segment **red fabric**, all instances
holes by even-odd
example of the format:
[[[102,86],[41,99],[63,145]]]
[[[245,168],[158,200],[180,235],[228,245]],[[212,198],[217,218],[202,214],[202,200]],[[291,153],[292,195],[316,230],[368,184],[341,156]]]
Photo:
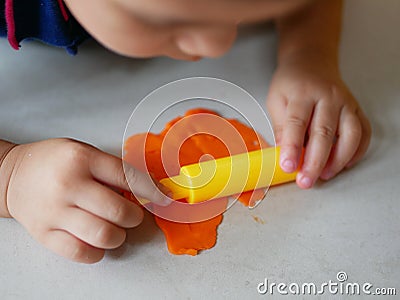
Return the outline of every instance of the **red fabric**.
[[[68,21],[69,20],[69,16],[68,14],[65,6],[63,0],[57,0],[60,8],[61,13],[65,21]]]
[[[13,49],[19,50],[19,44],[16,38],[15,33],[14,11],[13,7],[13,0],[6,0],[5,5],[5,14],[7,26],[7,34],[8,40]]]

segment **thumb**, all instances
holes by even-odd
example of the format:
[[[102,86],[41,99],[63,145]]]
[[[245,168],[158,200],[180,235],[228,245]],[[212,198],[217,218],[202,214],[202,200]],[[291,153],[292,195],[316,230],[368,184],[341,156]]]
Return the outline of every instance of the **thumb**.
[[[101,151],[95,150],[92,154],[89,167],[92,175],[94,177],[98,180],[108,185],[130,191],[134,194],[136,198],[143,198],[147,200],[163,206],[170,204],[172,200],[166,195],[169,191],[158,183],[154,182],[150,175],[135,168],[127,162],[123,161],[119,158],[107,153]]]
[[[165,206],[170,204],[172,200],[166,195],[170,192],[166,187],[157,182],[153,180],[150,174],[142,172],[125,162],[123,164],[124,172],[127,184],[129,188],[136,198],[148,200],[152,202],[160,205]]]

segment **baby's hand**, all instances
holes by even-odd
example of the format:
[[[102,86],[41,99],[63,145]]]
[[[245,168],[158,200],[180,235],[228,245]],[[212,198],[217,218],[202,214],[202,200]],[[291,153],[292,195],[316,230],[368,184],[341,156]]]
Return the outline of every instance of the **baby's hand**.
[[[335,65],[315,55],[296,55],[280,63],[272,81],[267,101],[267,106],[271,116],[277,144],[281,146],[280,165],[285,172],[292,172],[297,168],[303,145],[305,145],[304,162],[296,180],[300,188],[310,188],[319,177],[326,180],[330,179],[344,168],[352,166],[364,155],[369,145],[371,133],[370,124],[356,100],[343,82]]]
[[[6,196],[9,214],[21,223],[29,231],[31,235],[48,248],[61,255],[75,261],[87,263],[93,263],[101,260],[106,249],[116,248],[124,242],[126,235],[124,228],[135,227],[141,223],[143,216],[142,209],[112,190],[110,186],[120,189],[129,190],[125,177],[121,160],[86,144],[68,139],[54,139],[41,142],[17,146],[8,155],[4,163],[13,165]],[[165,200],[165,196],[141,173],[132,169],[130,176],[135,176],[133,189],[141,196],[159,203]]]

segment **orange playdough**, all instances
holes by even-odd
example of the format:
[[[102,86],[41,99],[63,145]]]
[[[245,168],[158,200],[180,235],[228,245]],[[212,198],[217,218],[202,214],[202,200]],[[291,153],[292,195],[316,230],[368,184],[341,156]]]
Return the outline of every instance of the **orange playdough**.
[[[162,161],[161,152],[162,146],[173,144],[173,140],[169,141],[166,139],[173,139],[178,134],[185,135],[185,127],[178,127],[179,132],[169,135],[167,134],[176,123],[185,117],[200,114],[210,114],[215,116],[219,116],[216,112],[204,109],[194,109],[186,112],[184,116],[179,117],[166,124],[164,129],[160,134],[146,133],[134,135],[128,138],[124,146],[125,151],[124,160],[142,171],[149,172],[157,181],[168,176]],[[170,221],[155,215],[155,221],[165,235],[169,251],[173,254],[182,254],[197,255],[198,251],[211,248],[216,244],[217,228],[222,220],[222,214],[208,220],[195,223],[179,223]],[[212,135],[205,133],[198,133],[187,137],[179,149],[179,166],[172,167],[176,174],[179,172],[179,167],[198,162],[203,155],[209,154],[216,158],[224,157],[230,154],[224,142]],[[234,119],[225,119],[228,123],[236,129],[244,143],[248,152],[269,146],[254,130],[242,123]],[[264,190],[256,190],[256,191],[243,193],[237,197],[244,205],[248,206],[250,200],[258,200],[263,198],[264,194]]]

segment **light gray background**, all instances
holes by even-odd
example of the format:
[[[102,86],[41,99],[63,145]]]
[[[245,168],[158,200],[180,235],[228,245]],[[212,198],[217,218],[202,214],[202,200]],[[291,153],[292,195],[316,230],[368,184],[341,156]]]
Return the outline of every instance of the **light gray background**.
[[[102,262],[89,266],[70,262],[53,254],[34,241],[20,225],[12,220],[0,219],[0,299],[7,299],[211,299],[220,298],[241,299],[258,298],[256,287],[265,277],[274,282],[314,282],[318,284],[336,279],[337,271],[346,271],[350,282],[369,282],[378,287],[396,287],[399,294],[400,262],[399,176],[400,78],[400,1],[352,0],[346,4],[341,52],[341,67],[344,77],[370,118],[374,133],[369,151],[363,162],[329,182],[317,185],[315,189],[304,191],[291,184],[271,189],[266,201],[252,212],[237,204],[226,213],[219,234],[217,246],[194,257],[169,255],[163,235],[148,215],[140,227],[129,231],[127,242],[118,250],[109,251]],[[164,58],[147,60],[129,60],[110,53],[93,43],[84,44],[77,57],[70,57],[61,50],[27,42],[19,52],[12,51],[4,40],[0,41],[0,137],[20,143],[61,136],[68,136],[86,141],[114,154],[119,154],[125,124],[136,103],[152,90],[172,80],[193,76],[212,76],[232,81],[246,89],[262,104],[275,66],[276,36],[272,28],[263,26],[243,33],[229,54],[218,60],[205,60],[195,63],[179,62]],[[265,224],[255,223],[254,216],[263,220]]]

